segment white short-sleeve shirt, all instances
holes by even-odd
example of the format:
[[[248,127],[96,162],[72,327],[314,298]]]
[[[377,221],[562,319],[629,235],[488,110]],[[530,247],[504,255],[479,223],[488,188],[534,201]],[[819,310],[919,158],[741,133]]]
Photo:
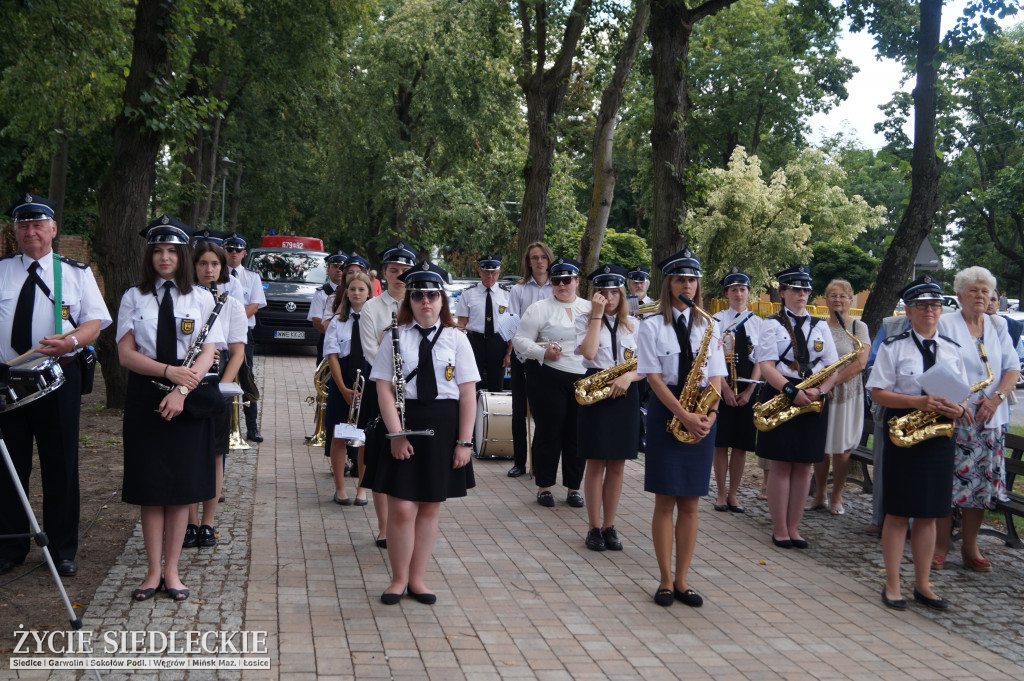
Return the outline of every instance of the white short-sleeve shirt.
[[[638,353],[639,357],[638,372],[641,376],[660,374],[663,382],[667,385],[678,385],[688,377],[678,377],[679,355],[681,351],[675,329],[672,325],[665,324],[662,314],[656,314],[646,318],[641,322],[638,337]],[[707,358],[702,370],[703,375],[702,385],[706,385],[708,377],[725,376],[727,372],[721,347],[720,327],[716,324],[712,331]],[[692,351],[696,357],[702,344],[707,325],[702,318],[694,321],[689,338]],[[675,324],[682,316],[686,324],[692,311],[689,307],[682,311],[673,308],[672,313]]]
[[[605,315],[600,323],[601,327],[598,350],[593,360],[583,359],[580,346],[583,342],[589,329],[591,311],[586,313],[577,316],[575,324],[576,338],[576,348],[574,352],[582,357],[582,363],[585,369],[596,369],[603,370],[637,357],[637,345],[636,334],[640,321],[633,317],[628,317],[629,325],[620,322],[616,330],[617,357],[612,356],[611,332],[609,326],[615,329],[615,315]]]
[[[149,358],[156,358],[156,344],[160,302],[166,293],[163,287],[164,280],[158,279],[156,285],[157,293],[143,293],[136,287],[129,288],[122,297],[118,315],[116,341],[120,341],[130,330],[133,334],[137,350]],[[181,294],[177,288],[172,288],[171,293],[174,304],[175,328],[178,359],[184,359],[188,349],[213,310],[214,302],[209,290],[194,286],[189,294]],[[223,342],[222,330],[214,323],[203,344],[215,344]]]
[[[437,399],[459,399],[459,384],[477,382],[481,379],[468,338],[461,332],[451,327],[444,327],[432,349],[432,357],[438,393]],[[403,374],[406,378],[419,365],[419,350],[422,334],[414,323],[399,326],[399,347],[403,362]],[[377,353],[370,376],[371,380],[393,381],[394,370],[393,342],[383,342]],[[417,376],[406,382],[406,399],[417,399]],[[436,327],[429,337],[433,340]]]
[[[799,371],[790,368],[789,363],[794,361],[796,351],[794,341],[775,314],[764,320],[760,330],[760,340],[755,346],[755,357],[757,362],[770,361],[775,362],[775,367],[784,377],[799,379]],[[807,343],[812,371],[816,372],[838,360],[838,356],[834,341],[826,321],[820,319],[811,328],[811,317],[808,313],[801,324]],[[796,323],[792,315],[785,307],[779,314],[788,314],[795,333]]]

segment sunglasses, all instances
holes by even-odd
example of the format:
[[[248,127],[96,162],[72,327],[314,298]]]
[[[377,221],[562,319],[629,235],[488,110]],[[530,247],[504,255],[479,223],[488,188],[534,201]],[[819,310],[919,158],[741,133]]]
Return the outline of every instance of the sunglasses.
[[[565,276],[561,276],[551,277],[552,285],[567,285],[575,279],[575,277],[570,275]]]
[[[242,247],[232,246],[228,246],[223,249],[227,252],[235,253],[239,253],[244,252],[245,249]]]
[[[414,291],[410,292],[410,300],[418,302],[426,298],[430,301],[433,302],[439,299],[441,295],[441,292],[437,290],[432,290],[428,291]]]

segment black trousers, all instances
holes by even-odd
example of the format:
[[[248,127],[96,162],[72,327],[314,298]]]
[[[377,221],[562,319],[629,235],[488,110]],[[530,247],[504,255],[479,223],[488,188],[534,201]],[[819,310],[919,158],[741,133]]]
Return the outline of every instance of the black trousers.
[[[501,392],[504,375],[503,362],[508,343],[495,333],[488,339],[481,333],[469,331],[467,336],[474,353],[478,370],[482,378],[476,385],[477,390],[484,390],[490,392]]]
[[[578,405],[575,400],[574,383],[584,375],[570,373],[531,362],[527,366],[527,387],[530,407],[536,426],[533,442],[533,468],[537,487],[549,487],[555,485],[559,459],[562,463],[562,484],[569,489],[576,490],[580,488],[586,463],[585,458],[579,455],[577,445],[577,417]]]
[[[243,412],[246,424],[247,431],[258,430],[258,402],[250,400],[249,405],[243,407]],[[252,329],[249,329],[247,333],[247,341],[245,347],[245,361],[250,370],[253,370],[254,340]],[[254,370],[252,374],[255,381]]]
[[[43,496],[43,511],[42,526],[48,536],[51,555],[54,561],[74,560],[77,551],[80,513],[79,482],[79,427],[81,407],[81,372],[77,361],[71,361],[63,368],[65,380],[60,388],[29,404],[0,413],[0,431],[5,441],[23,489],[31,497],[28,486],[32,468],[33,440],[38,448]],[[0,535],[26,533],[30,531],[28,519],[7,468],[3,466],[0,470]],[[0,557],[22,561],[30,550],[30,539],[0,540]]]
[[[525,471],[527,463],[527,377],[524,363],[519,361],[515,353],[512,353],[510,367],[512,399],[512,428],[514,465]]]

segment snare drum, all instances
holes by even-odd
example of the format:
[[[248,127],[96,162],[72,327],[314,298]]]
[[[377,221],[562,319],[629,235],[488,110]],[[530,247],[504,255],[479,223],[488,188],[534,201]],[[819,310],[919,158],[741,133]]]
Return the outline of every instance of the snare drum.
[[[9,410],[26,405],[52,392],[64,383],[64,375],[57,358],[41,355],[26,358],[9,366],[9,382],[0,393],[0,412]]]
[[[480,391],[478,395],[478,399],[475,428],[476,457],[481,458],[513,458],[512,414],[512,393]]]

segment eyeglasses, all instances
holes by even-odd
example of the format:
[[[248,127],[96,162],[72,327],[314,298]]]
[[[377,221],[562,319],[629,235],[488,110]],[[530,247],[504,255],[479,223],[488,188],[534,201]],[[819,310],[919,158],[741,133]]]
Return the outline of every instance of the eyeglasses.
[[[575,277],[570,275],[571,276],[565,276],[551,277],[552,285],[567,285],[575,279]]]
[[[440,298],[441,292],[437,290],[432,290],[428,291],[412,291],[409,298],[413,301],[419,302],[425,298],[432,302],[436,301]]]
[[[851,298],[845,294],[830,294],[826,296],[826,299],[831,300],[848,300]]]
[[[921,301],[919,302],[909,303],[907,306],[919,309],[932,310],[937,310],[942,307],[942,303],[938,301]]]
[[[244,252],[245,249],[243,247],[235,246],[227,246],[223,249],[227,252],[234,253],[239,253]]]

